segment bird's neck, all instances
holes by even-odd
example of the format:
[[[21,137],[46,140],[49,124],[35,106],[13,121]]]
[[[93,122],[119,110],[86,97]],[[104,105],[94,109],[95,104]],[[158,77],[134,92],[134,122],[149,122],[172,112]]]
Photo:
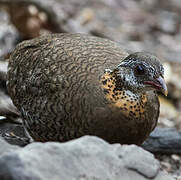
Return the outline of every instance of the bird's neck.
[[[144,107],[147,101],[146,94],[144,93],[136,93],[129,90],[124,87],[124,79],[118,78],[115,72],[105,72],[103,76],[101,78],[102,87],[105,94],[106,99],[110,102],[110,104],[116,107],[121,109],[126,115],[131,116],[138,118],[144,114]]]

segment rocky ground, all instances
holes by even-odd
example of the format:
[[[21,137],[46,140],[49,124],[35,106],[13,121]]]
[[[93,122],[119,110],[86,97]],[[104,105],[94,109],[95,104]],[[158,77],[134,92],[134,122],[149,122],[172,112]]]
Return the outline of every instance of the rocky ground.
[[[6,77],[5,73],[7,69],[8,59],[9,54],[13,49],[17,43],[25,39],[33,38],[39,35],[48,33],[75,32],[81,32],[111,39],[117,41],[126,49],[130,51],[148,51],[157,55],[163,62],[165,69],[165,75],[169,91],[168,98],[160,97],[161,109],[158,126],[163,128],[176,128],[179,132],[181,129],[181,70],[181,18],[181,4],[179,0],[160,0],[159,3],[155,0],[103,0],[100,1],[96,0],[15,0],[0,0],[0,80],[0,135],[8,139],[9,134],[5,131],[12,131],[10,141],[12,137],[15,137],[17,144],[23,145],[21,139],[16,138],[24,134],[23,130],[16,134],[13,133],[14,129],[18,128],[21,121],[19,115],[8,96],[5,85]],[[177,180],[181,179],[181,155],[173,153],[169,154],[156,154],[156,158],[160,161],[162,169],[166,170],[170,174]],[[11,127],[10,122],[15,122],[16,126]],[[82,179],[87,179],[83,177]]]

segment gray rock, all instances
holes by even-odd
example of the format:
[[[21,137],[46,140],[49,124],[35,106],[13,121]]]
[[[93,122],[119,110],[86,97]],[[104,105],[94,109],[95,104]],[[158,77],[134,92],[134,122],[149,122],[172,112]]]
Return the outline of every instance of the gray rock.
[[[163,11],[159,11],[158,18],[158,28],[162,30],[163,32],[170,33],[175,33],[177,28],[179,18],[177,14],[176,13],[162,10]]]
[[[5,153],[13,151],[18,149],[21,148],[15,145],[11,145],[9,144],[0,137],[0,157]]]
[[[4,59],[5,58],[0,58],[0,116],[3,117],[3,116],[9,119],[13,122],[19,122],[17,118],[20,116],[20,115],[17,109],[14,105],[11,99],[8,94],[6,86],[6,82],[8,66],[8,60]],[[2,40],[0,35],[0,57],[1,55],[1,40]],[[1,10],[0,12],[0,24],[1,22]],[[6,118],[0,118],[0,121],[4,120]],[[1,127],[3,126],[0,126],[0,135],[2,134],[1,131]],[[0,32],[1,30],[1,25],[0,27]],[[6,46],[6,44],[3,45]],[[0,34],[1,36],[1,31]],[[7,51],[6,47],[5,48]]]
[[[27,136],[26,132],[23,126],[21,126],[23,125],[18,123],[18,118],[13,119],[1,118],[0,121],[0,137],[1,137],[5,140],[10,144],[21,146],[25,146],[25,145],[29,144],[30,140]],[[15,120],[17,119],[17,121]]]
[[[148,151],[152,152],[153,153],[172,154],[181,154],[181,132],[180,132],[173,128],[156,128],[150,135],[148,139],[142,144],[142,147]]]
[[[121,179],[128,180],[132,179],[137,180],[144,180],[148,179],[159,180],[173,180],[168,175],[160,171],[160,166],[158,162],[151,153],[145,151],[141,148],[134,145],[124,145],[122,146],[118,144],[111,145],[107,143],[99,138],[90,136],[84,136],[84,137],[64,143],[49,142],[47,143],[33,143],[28,145],[24,148],[19,149],[9,153],[6,153],[2,156],[0,156],[0,180],[27,180],[31,179],[36,180],[107,180],[117,180]]]
[[[13,50],[19,38],[19,34],[14,26],[14,25],[11,24],[9,16],[6,11],[2,10],[0,10],[0,57],[5,55],[10,52],[11,52],[12,48]]]

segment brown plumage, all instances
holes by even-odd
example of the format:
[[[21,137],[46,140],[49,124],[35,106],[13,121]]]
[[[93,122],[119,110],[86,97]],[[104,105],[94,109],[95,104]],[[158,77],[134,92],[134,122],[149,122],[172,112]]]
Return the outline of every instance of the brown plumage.
[[[10,95],[14,103],[21,113],[25,127],[34,140],[39,141],[65,141],[89,134],[98,136],[112,143],[140,144],[145,140],[156,125],[159,114],[159,105],[156,90],[166,94],[167,90],[163,78],[163,68],[158,59],[153,55],[146,53],[135,53],[130,55],[116,43],[106,39],[80,34],[54,34],[41,37],[20,43],[15,49],[10,58],[7,87]]]

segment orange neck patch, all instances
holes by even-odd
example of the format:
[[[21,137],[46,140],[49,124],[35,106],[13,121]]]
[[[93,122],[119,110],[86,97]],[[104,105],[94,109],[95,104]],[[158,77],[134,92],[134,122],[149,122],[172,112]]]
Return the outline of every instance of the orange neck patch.
[[[116,81],[114,73],[106,72],[101,78],[102,87],[105,94],[107,100],[111,102],[111,106],[113,106],[120,109],[126,116],[132,117],[140,119],[140,118],[144,118],[145,106],[147,99],[146,94],[138,95],[140,94],[135,94],[132,92],[128,90],[126,90],[120,87],[121,88],[116,88],[116,84],[115,81]]]

